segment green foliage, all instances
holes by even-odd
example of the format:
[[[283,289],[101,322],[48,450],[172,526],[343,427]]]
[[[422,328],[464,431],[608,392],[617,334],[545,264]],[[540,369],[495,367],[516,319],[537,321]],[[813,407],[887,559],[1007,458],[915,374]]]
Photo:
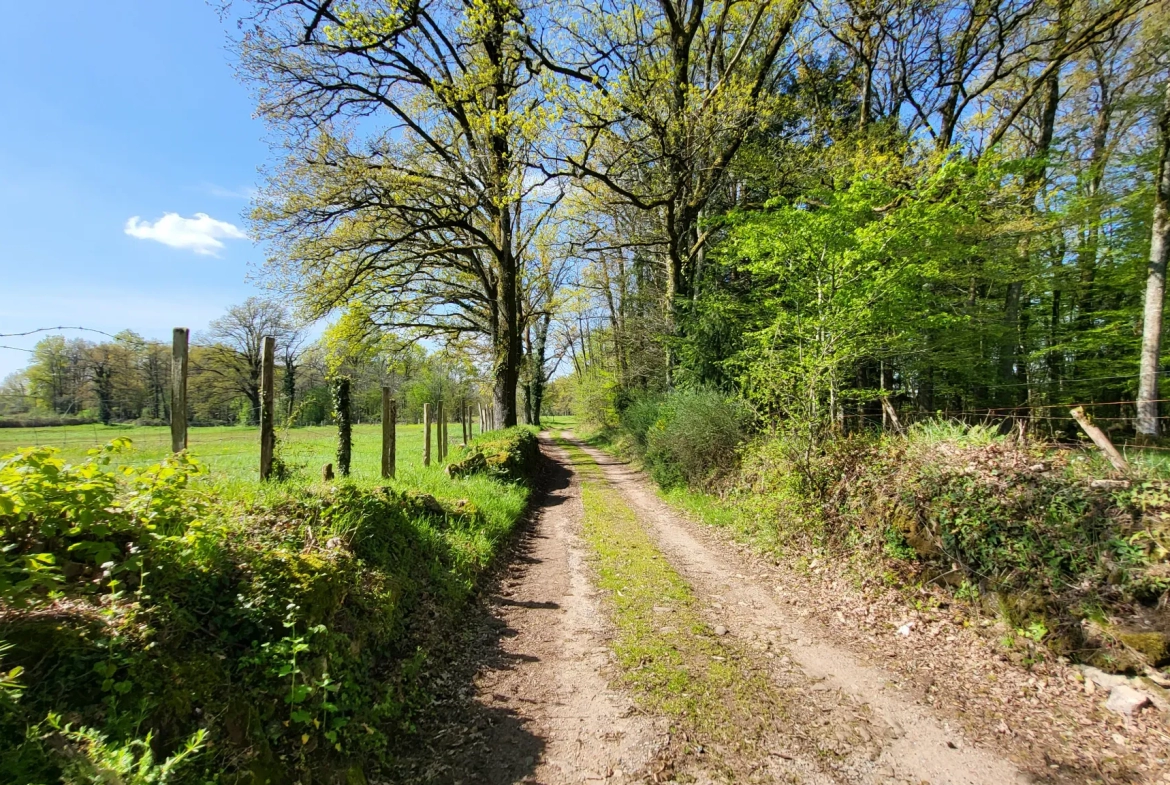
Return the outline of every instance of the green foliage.
[[[0,459],[0,599],[19,607],[33,601],[72,594],[91,594],[104,588],[117,593],[128,584],[139,585],[143,568],[139,542],[154,536],[162,536],[182,530],[203,512],[203,503],[187,490],[190,478],[200,473],[200,465],[183,452],[142,470],[124,466],[115,472],[109,466],[114,455],[130,447],[127,439],[116,439],[101,449],[89,451],[87,459],[78,465],[64,463],[52,448],[28,448]]]
[[[617,421],[617,395],[618,389],[616,381],[609,373],[596,369],[590,369],[577,377],[572,392],[571,413],[585,424],[598,429],[614,425]]]
[[[108,782],[123,785],[160,785],[175,782],[182,767],[204,750],[207,734],[203,728],[196,731],[175,754],[156,764],[151,746],[152,737],[149,733],[144,740],[134,739],[125,744],[112,744],[105,735],[91,728],[82,727],[75,730],[67,725],[62,727],[60,716],[50,714],[49,725],[57,730],[64,744],[66,761],[61,772],[61,782],[65,785],[103,785]]]
[[[26,450],[2,459],[0,546],[6,551],[4,680],[0,684],[0,782],[144,782],[202,782],[214,774],[249,770],[279,781],[328,773],[341,764],[375,765],[411,732],[415,715],[428,704],[419,679],[430,648],[439,645],[525,506],[523,487],[472,477],[453,490],[485,503],[447,502],[414,490],[346,483],[322,493],[287,485],[248,505],[206,501],[193,478],[200,468],[183,454],[145,470],[111,466],[119,445],[111,445],[77,466],[67,465],[47,450]],[[58,715],[58,744],[36,729]],[[511,442],[536,444],[531,432],[516,430]],[[520,472],[522,460],[516,457],[506,470]]]
[[[1081,620],[1105,607],[1118,614],[1130,613],[1134,603],[1157,605],[1169,587],[1170,494],[1160,482],[1139,482],[1131,489],[1111,493],[1091,488],[1090,464],[1073,452],[1036,444],[1021,446],[985,427],[929,422],[916,425],[907,438],[855,434],[812,445],[799,432],[781,431],[752,445],[727,495],[737,529],[769,550],[817,550],[853,560],[861,571],[893,569],[900,582],[918,583],[948,576],[958,598],[978,603],[984,595],[1015,599],[1005,605],[1017,639],[1055,646],[1063,653],[1091,654],[1093,644],[1082,639]]]
[[[748,421],[746,411],[741,402],[713,390],[701,389],[675,391],[656,406],[651,399],[644,399],[629,419],[638,427],[648,422],[653,410],[657,408],[657,417],[644,433],[645,462],[655,480],[665,487],[681,484],[701,485],[734,468],[737,463],[737,449],[744,440]]]
[[[449,463],[446,470],[448,475],[454,477],[464,477],[476,474],[484,474],[510,482],[524,482],[532,476],[539,459],[539,445],[534,426],[517,426],[481,436]]]
[[[343,376],[332,379],[333,410],[338,429],[337,456],[338,473],[343,477],[348,477],[350,473],[352,446],[352,416],[350,400],[350,378]]]
[[[638,448],[643,452],[647,449],[649,434],[659,420],[664,406],[664,396],[659,394],[646,392],[635,396],[620,413],[620,425],[633,439]]]
[[[971,259],[1016,241],[996,234],[1012,216],[985,212],[992,193],[1004,185],[1003,173],[989,160],[976,167],[958,160],[935,169],[909,170],[894,157],[864,150],[842,167],[841,180],[812,190],[798,199],[775,199],[764,212],[733,212],[726,218],[728,237],[717,255],[745,286],[721,290],[697,306],[696,321],[718,317],[726,331],[741,337],[725,364],[747,397],[765,410],[809,424],[830,422],[844,401],[872,398],[877,392],[859,384],[858,364],[897,356],[934,335],[962,335],[972,316],[947,308],[937,293],[949,290]],[[948,360],[966,383],[985,372],[966,349]]]

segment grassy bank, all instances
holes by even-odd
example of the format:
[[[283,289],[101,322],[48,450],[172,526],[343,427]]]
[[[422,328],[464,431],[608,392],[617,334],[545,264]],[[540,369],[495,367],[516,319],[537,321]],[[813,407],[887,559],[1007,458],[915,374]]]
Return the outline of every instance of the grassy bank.
[[[5,458],[0,469],[0,636],[5,677],[0,687],[0,783],[156,782],[170,765],[169,782],[359,782],[392,758],[429,702],[418,678],[524,511],[528,491],[515,477],[531,470],[536,446],[530,430],[490,433],[477,447],[491,465],[459,479],[401,458],[398,480],[383,483],[360,468],[353,481],[327,485],[306,472],[289,482],[261,486],[224,458],[244,459],[247,448],[199,462],[200,441],[193,437],[192,455],[152,464],[119,442],[80,461],[34,447]]]

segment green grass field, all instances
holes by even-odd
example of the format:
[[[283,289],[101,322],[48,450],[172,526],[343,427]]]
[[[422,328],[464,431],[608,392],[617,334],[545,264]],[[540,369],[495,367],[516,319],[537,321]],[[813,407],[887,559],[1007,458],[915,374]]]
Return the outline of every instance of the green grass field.
[[[82,460],[88,451],[119,437],[131,439],[132,449],[116,458],[116,463],[141,467],[159,463],[170,451],[170,435],[168,427],[87,425],[45,428],[22,428],[0,429],[0,457],[23,447],[46,446],[58,449],[62,458],[71,461]],[[259,429],[254,427],[225,426],[190,428],[188,440],[190,454],[207,467],[209,480],[227,490],[247,491],[259,488]],[[295,484],[312,484],[320,481],[321,469],[325,463],[336,462],[336,429],[333,425],[278,430],[279,454],[294,471]],[[423,468],[423,425],[400,424],[397,429],[397,477],[403,483],[432,493],[447,480],[437,459],[429,468]],[[380,453],[381,427],[378,423],[353,426],[352,478],[360,484],[380,482]],[[453,422],[449,427],[450,454],[453,458],[462,439],[460,426]],[[433,429],[432,455],[437,456],[437,435]]]

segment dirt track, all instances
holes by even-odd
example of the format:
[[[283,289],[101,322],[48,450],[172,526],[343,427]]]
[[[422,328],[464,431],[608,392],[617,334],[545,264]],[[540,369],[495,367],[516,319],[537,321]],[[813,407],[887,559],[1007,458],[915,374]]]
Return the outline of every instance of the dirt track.
[[[719,772],[684,766],[679,771],[697,781],[985,785],[1037,782],[1161,782],[1155,769],[1132,762],[1113,773],[1057,763],[1042,747],[1075,751],[1115,731],[1113,726],[1085,729],[1086,739],[1042,738],[1040,748],[1026,744],[1047,726],[1025,720],[1019,737],[970,734],[983,728],[942,699],[937,709],[931,682],[923,688],[895,666],[901,655],[916,656],[904,639],[876,637],[838,613],[825,619],[827,605],[810,594],[809,582],[755,558],[708,528],[686,520],[661,501],[641,473],[603,453],[580,445],[602,469],[602,481],[620,493],[674,570],[690,584],[710,625],[718,625],[747,652],[739,667],[769,674],[788,704],[787,722],[767,738],[765,759]],[[605,605],[593,583],[589,551],[580,534],[583,513],[579,479],[565,453],[545,437],[546,483],[509,571],[487,603],[488,616],[478,651],[471,651],[470,703],[476,708],[468,740],[437,742],[433,751],[448,763],[413,779],[432,782],[549,783],[665,781],[660,773],[673,771],[669,718],[646,716],[618,686]],[[988,665],[1008,683],[1029,676],[997,661]],[[972,692],[968,674],[957,665],[951,691]],[[998,704],[1015,725],[1021,715],[1000,697]],[[1069,706],[1084,697],[1072,690],[1057,694]],[[921,648],[943,648],[942,639],[914,643]],[[948,636],[946,646],[963,647],[966,640]]]

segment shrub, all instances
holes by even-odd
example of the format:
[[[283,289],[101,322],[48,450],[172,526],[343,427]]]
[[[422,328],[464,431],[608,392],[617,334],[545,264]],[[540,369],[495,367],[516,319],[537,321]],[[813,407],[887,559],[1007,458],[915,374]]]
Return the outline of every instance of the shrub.
[[[99,421],[96,416],[82,415],[52,415],[30,414],[18,414],[0,417],[0,428],[52,427],[59,426],[85,425],[94,424]]]
[[[420,676],[429,651],[441,646],[522,510],[525,490],[475,477],[458,490],[491,504],[446,503],[426,493],[343,483],[322,494],[291,487],[262,503],[204,500],[201,486],[187,486],[198,467],[183,454],[144,470],[112,466],[122,440],[71,467],[48,449],[28,449],[0,459],[0,699],[0,783],[111,781],[186,783],[233,780],[245,770],[259,782],[349,781],[388,756],[430,701]],[[496,434],[499,474],[514,477],[534,465],[537,443],[530,428]]]
[[[572,392],[572,413],[584,423],[597,428],[613,427],[616,421],[616,387],[613,379],[608,374],[595,370],[589,370],[577,379]]]
[[[633,439],[638,449],[644,453],[648,446],[647,441],[649,432],[661,416],[665,398],[661,394],[645,392],[633,398],[620,415],[620,423]]]
[[[645,458],[647,466],[655,480],[665,487],[681,484],[701,485],[734,468],[737,463],[737,450],[745,438],[747,413],[742,403],[713,390],[699,388],[672,393],[663,401],[658,420],[647,430]]]
[[[527,426],[519,426],[493,433],[487,438],[481,437],[468,447],[458,459],[448,464],[446,471],[449,476],[462,477],[477,474],[486,474],[511,482],[526,482],[531,478],[539,458],[539,448],[535,429]]]
[[[960,598],[999,597],[1010,611],[1010,624],[1032,632],[1059,653],[1093,659],[1096,643],[1084,638],[1082,621],[1102,613],[1114,619],[1143,618],[1138,606],[1162,604],[1170,582],[1170,494],[1161,483],[1134,483],[1132,488],[1112,490],[1092,487],[1091,462],[1080,460],[1077,452],[1038,443],[1021,445],[984,427],[934,421],[913,427],[908,438],[858,434],[830,439],[814,445],[797,434],[782,431],[751,446],[732,493],[741,528],[771,549],[820,550],[858,559],[863,571],[878,566],[913,583],[922,581],[953,584]]]

